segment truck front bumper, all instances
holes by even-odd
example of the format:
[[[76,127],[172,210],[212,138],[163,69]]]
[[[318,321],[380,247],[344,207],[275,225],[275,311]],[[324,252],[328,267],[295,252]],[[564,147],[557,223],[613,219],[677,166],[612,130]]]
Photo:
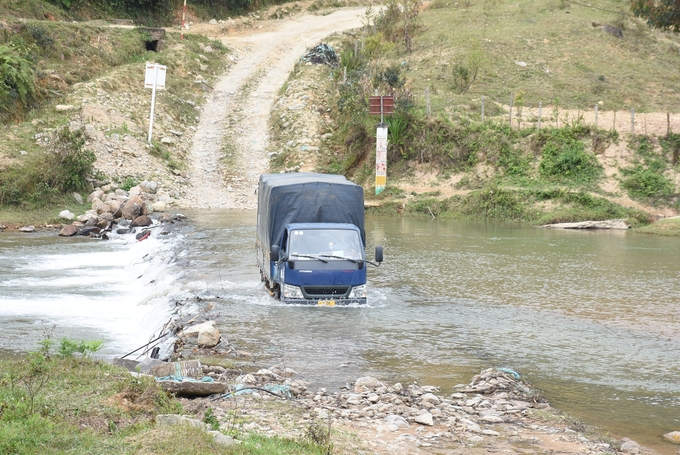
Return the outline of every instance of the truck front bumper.
[[[280,301],[286,304],[303,305],[326,306],[337,306],[360,305],[366,304],[366,298],[339,298],[317,299],[294,299],[281,297]]]

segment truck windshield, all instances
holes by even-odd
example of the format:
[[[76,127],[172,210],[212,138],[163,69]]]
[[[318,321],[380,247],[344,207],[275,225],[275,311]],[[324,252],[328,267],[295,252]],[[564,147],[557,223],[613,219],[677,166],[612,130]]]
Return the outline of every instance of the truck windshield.
[[[336,229],[332,230],[312,229],[295,229],[290,232],[289,243],[289,256],[302,255],[318,255],[335,256],[339,259],[343,258],[354,259],[362,259],[362,252],[361,243],[358,232],[352,230]],[[300,256],[303,260],[305,256]]]

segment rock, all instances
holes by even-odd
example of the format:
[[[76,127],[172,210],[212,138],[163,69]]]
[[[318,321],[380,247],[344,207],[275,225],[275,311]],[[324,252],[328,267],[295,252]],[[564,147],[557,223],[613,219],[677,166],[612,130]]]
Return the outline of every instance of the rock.
[[[209,327],[213,327],[216,321],[210,320],[212,321],[207,321],[203,323],[192,326],[183,330],[180,335],[186,337],[198,337],[199,332]]]
[[[74,219],[75,217],[75,215],[71,212],[68,210],[64,210],[60,212],[58,216],[59,218],[69,220],[69,221]]]
[[[79,230],[78,226],[77,226],[73,224],[69,224],[69,225],[64,226],[58,234],[59,236],[70,237],[75,235],[78,234]]]
[[[216,19],[212,18],[214,19],[212,19],[208,22],[210,23],[208,24],[215,25],[218,23]]]
[[[183,396],[209,396],[209,395],[225,393],[228,387],[228,384],[223,382],[212,382],[172,381],[159,381],[158,383],[160,387],[169,392]]]
[[[640,453],[640,448],[639,444],[634,441],[630,440],[627,440],[621,444],[621,451],[627,453],[635,455],[636,454]]]
[[[623,39],[623,34],[621,29],[615,26],[608,24],[606,24],[602,26],[603,30],[607,33],[618,38]]]
[[[416,416],[414,419],[415,422],[420,424],[430,426],[434,425],[433,416],[431,413],[427,412],[421,414]]]
[[[355,392],[360,393],[366,391],[373,391],[380,387],[384,387],[384,384],[377,379],[372,377],[363,377],[356,380],[354,388]]]
[[[122,217],[126,219],[132,220],[143,214],[142,212],[145,205],[141,198],[137,195],[133,195],[123,206],[122,211]]]
[[[216,443],[217,443],[224,446],[231,446],[236,444],[236,443],[232,437],[224,434],[218,431],[209,431],[208,434],[212,435]]]
[[[216,346],[220,341],[220,332],[214,327],[210,326],[200,331],[197,338],[197,342],[199,347],[210,348]]]
[[[76,107],[73,105],[57,105],[56,104],[55,109],[57,112],[64,112],[73,110]]]
[[[127,359],[118,357],[114,357],[113,361],[113,365],[119,366],[128,370],[129,371],[133,372],[137,371],[138,365],[141,363],[139,362],[131,359]]]
[[[152,204],[151,207],[154,212],[164,212],[167,208],[167,203],[163,201],[157,201]]]
[[[215,52],[214,51],[212,47],[208,45],[209,46],[205,46],[204,51],[204,52],[209,53]]]
[[[386,416],[383,420],[387,423],[392,424],[398,427],[399,428],[408,428],[411,426],[410,425],[406,419],[398,415],[391,414],[391,415]]]
[[[150,217],[146,215],[142,215],[135,218],[130,225],[130,227],[144,227],[149,226],[153,224],[153,222]]]
[[[678,444],[680,444],[680,431],[675,431],[664,434],[663,437],[671,442]]]
[[[207,431],[208,428],[206,424],[198,420],[194,419],[188,417],[175,414],[167,414],[165,415],[157,415],[155,421],[156,419],[156,425],[162,427],[169,427],[181,425],[187,425],[202,429]]]
[[[522,61],[516,61],[515,64],[521,67],[526,67],[527,65],[527,63]]]
[[[159,365],[167,365],[167,363],[157,359],[147,357],[138,363],[139,372],[145,374],[152,374],[151,371],[153,368]]]
[[[431,393],[427,393],[423,395],[422,394],[421,399],[422,401],[431,403],[435,405],[439,404],[441,402],[440,398],[435,395]]]
[[[35,227],[32,225],[28,225],[30,226],[24,226],[19,228],[19,231],[22,232],[30,233],[35,231]]]
[[[160,143],[168,145],[175,144],[176,140],[174,138],[168,137],[162,137]]]
[[[79,231],[79,235],[85,236],[92,235],[98,235],[102,230],[102,228],[98,226],[85,226]]]
[[[100,200],[105,197],[105,193],[101,189],[97,189],[94,191],[87,197],[86,202],[90,203],[94,201],[95,199],[99,199]]]
[[[119,201],[114,199],[104,203],[97,212],[102,213],[107,212],[111,214],[113,218],[121,217],[122,213],[123,204]]]
[[[83,204],[84,202],[82,196],[78,193],[73,191],[72,196],[77,203],[79,204]]]

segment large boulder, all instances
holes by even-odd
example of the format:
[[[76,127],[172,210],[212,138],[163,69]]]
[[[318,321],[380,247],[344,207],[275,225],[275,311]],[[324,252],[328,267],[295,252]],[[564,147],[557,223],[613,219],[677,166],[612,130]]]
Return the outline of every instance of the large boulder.
[[[79,231],[79,227],[73,224],[71,224],[64,226],[61,230],[58,235],[60,236],[69,237],[76,235]]]
[[[356,380],[354,388],[355,392],[360,393],[369,391],[373,391],[380,387],[385,385],[377,379],[372,377],[361,377]]]
[[[200,347],[210,348],[216,346],[220,341],[220,333],[215,327],[209,327],[199,333],[197,338],[197,342]]]
[[[114,218],[121,216],[122,208],[122,203],[117,200],[114,199],[106,201],[102,206],[99,207],[98,213],[104,213],[106,212],[111,213]]]
[[[134,194],[124,205],[122,209],[122,215],[125,219],[132,220],[142,215],[143,208],[146,205],[140,197]]]
[[[60,212],[58,216],[59,218],[69,220],[69,221],[74,219],[76,217],[75,216],[71,211],[67,210],[64,210]]]
[[[207,321],[207,322],[193,326],[184,330],[181,334],[188,338],[197,337],[197,344],[201,347],[208,347],[208,348],[216,346],[220,340],[220,332],[214,327],[215,321]]]
[[[152,225],[152,220],[146,215],[142,215],[135,218],[134,219],[130,225],[130,227],[144,227]]]
[[[680,444],[680,431],[672,431],[674,432],[670,432],[663,435],[664,438],[669,441],[678,444]]]
[[[86,202],[91,203],[89,202],[93,202],[96,198],[100,200],[105,197],[105,192],[100,189],[96,189],[87,197]]]

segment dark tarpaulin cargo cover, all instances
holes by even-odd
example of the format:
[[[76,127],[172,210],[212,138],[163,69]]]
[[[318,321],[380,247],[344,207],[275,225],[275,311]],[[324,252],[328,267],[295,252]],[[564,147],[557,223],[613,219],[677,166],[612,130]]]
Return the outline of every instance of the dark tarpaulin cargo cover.
[[[283,234],[285,225],[292,223],[352,223],[360,229],[362,240],[365,244],[363,188],[349,181],[342,175],[307,173],[284,173],[282,174],[264,174],[260,176],[258,195],[257,241],[267,252],[273,243],[278,243]]]

